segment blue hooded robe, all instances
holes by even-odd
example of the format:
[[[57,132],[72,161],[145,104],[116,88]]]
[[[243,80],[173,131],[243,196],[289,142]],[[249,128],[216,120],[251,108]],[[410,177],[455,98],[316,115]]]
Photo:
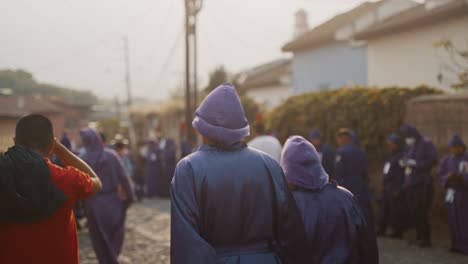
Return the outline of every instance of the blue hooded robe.
[[[439,167],[438,174],[441,185],[446,191],[446,197],[445,201],[447,212],[447,216],[452,238],[452,250],[468,255],[468,153],[465,152],[459,155],[455,155],[451,154],[444,159]],[[466,146],[459,136],[455,135],[450,141],[451,146],[457,145],[462,146]],[[449,177],[452,173],[453,177]]]
[[[387,137],[387,140],[393,142],[398,145],[398,149],[396,151],[389,153],[385,162],[383,170],[383,195],[380,206],[379,225],[379,233],[385,234],[387,225],[393,228],[393,236],[401,237],[404,227],[406,227],[404,219],[405,219],[405,204],[403,194],[402,192],[404,179],[404,167],[399,164],[404,155],[404,150],[401,139],[395,134],[392,134]]]
[[[375,225],[374,214],[371,203],[370,190],[368,183],[368,161],[366,153],[356,143],[352,142],[341,147],[337,152],[335,170],[335,177],[339,184],[353,193],[357,200],[357,202],[364,215],[369,228],[369,241],[374,240],[376,236],[375,231]],[[376,248],[373,252],[377,252]]]
[[[298,209],[290,192],[279,164],[265,154],[247,147],[239,141],[249,134],[249,127],[238,96],[232,84],[224,84],[217,88],[205,99],[196,113],[193,125],[201,134],[215,143],[203,145],[195,152],[179,162],[173,179],[171,193],[172,209],[171,220],[171,264],[200,263],[209,264],[220,263],[253,264],[260,263],[308,263],[305,231]]]
[[[119,255],[123,245],[125,230],[126,211],[130,203],[133,202],[133,192],[131,188],[130,180],[127,174],[122,162],[115,151],[104,147],[102,140],[98,133],[94,130],[90,128],[81,129],[81,136],[86,152],[82,157],[85,162],[94,170],[100,179],[103,187],[102,191],[85,201],[85,205],[87,214],[89,231],[93,247],[100,264],[117,264]],[[127,196],[127,200],[123,202],[118,193],[119,186],[124,190]]]
[[[150,140],[148,145],[148,149],[146,159],[146,175],[147,197],[154,197],[159,195],[159,190],[160,186],[158,184],[159,179],[164,176],[163,175],[162,152],[158,145],[155,141]]]
[[[308,237],[308,247],[313,256],[308,263],[378,263],[378,255],[376,241],[369,233],[369,228],[364,217],[351,192],[339,186],[334,182],[329,182],[329,178],[321,164],[319,156],[314,146],[300,136],[293,136],[288,139],[284,147],[281,164],[284,170],[288,183],[293,186],[293,194],[302,215]]]
[[[335,154],[332,148],[326,144],[322,142],[317,148],[316,146],[316,150],[319,154],[321,162],[326,173],[332,178],[334,178],[335,160]],[[316,129],[312,129],[309,134],[309,139],[321,139],[321,133]]]

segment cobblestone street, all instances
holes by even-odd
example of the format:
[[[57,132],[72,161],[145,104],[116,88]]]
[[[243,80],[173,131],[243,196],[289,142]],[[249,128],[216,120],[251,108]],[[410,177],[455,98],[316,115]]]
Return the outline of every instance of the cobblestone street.
[[[127,233],[123,252],[121,258],[121,264],[164,264],[169,263],[170,229],[170,205],[169,200],[153,199],[155,200],[146,200],[142,203],[134,205],[129,211],[127,223]],[[380,255],[381,263],[386,264],[429,264],[433,263],[456,264],[468,263],[468,257],[462,255],[449,253],[447,250],[449,246],[447,239],[434,239],[434,246],[429,249],[421,249],[416,247],[410,246],[404,241],[388,239],[379,239]],[[80,232],[79,235],[81,252],[80,250],[81,263],[86,264],[97,264],[87,232]]]

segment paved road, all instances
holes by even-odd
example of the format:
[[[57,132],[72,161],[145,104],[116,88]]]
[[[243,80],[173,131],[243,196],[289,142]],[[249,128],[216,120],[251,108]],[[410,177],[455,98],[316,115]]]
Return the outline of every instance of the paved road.
[[[126,239],[123,252],[121,258],[121,264],[165,264],[169,263],[170,227],[170,209],[168,200],[147,200],[142,204],[137,204],[131,208],[128,215]],[[429,249],[422,249],[408,245],[405,241],[380,238],[379,241],[381,263],[386,264],[459,264],[468,263],[468,257],[456,254],[449,253],[447,249],[450,243],[445,239],[434,240],[434,246]],[[81,263],[86,264],[97,264],[88,236],[87,232],[80,232],[79,236],[81,252],[80,250]]]

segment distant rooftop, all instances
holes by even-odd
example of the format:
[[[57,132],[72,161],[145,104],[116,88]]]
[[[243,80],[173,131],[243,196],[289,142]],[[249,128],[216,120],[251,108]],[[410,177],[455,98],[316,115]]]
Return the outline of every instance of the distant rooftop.
[[[242,78],[241,83],[243,88],[246,89],[258,88],[263,87],[275,85],[280,85],[284,84],[281,77],[290,73],[291,59],[279,59],[255,67],[242,73],[241,74]]]
[[[421,4],[397,15],[391,17],[379,23],[377,23],[363,31],[359,32],[353,36],[355,40],[363,40],[380,36],[391,33],[409,30],[409,29],[432,24],[448,20],[463,15],[468,15],[468,0],[452,0],[445,3],[432,6],[425,4]]]
[[[367,13],[372,11],[381,5],[385,1],[381,1],[377,2],[366,2],[351,10],[337,15],[331,19],[310,30],[283,46],[282,50],[286,52],[292,52],[311,48],[323,45],[335,41],[335,34],[337,30],[348,24],[352,22],[359,17]]]
[[[62,109],[54,104],[39,96],[0,96],[0,116],[5,117],[18,118],[28,114],[36,113],[43,114],[58,113],[62,111]]]

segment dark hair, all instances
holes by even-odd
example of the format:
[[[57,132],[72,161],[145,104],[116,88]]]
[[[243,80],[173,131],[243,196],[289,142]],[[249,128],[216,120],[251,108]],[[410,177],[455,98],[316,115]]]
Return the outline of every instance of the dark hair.
[[[117,141],[114,145],[114,147],[117,149],[115,150],[120,150],[126,147],[126,144],[121,141]]]
[[[54,136],[53,131],[53,126],[50,120],[46,117],[42,115],[36,114],[33,114],[22,117],[17,123],[16,126],[15,136],[17,144],[21,145],[41,151],[43,151],[53,143]]]
[[[254,129],[256,133],[261,134],[265,134],[265,132],[266,130],[264,125],[263,122],[255,122],[254,125]]]

